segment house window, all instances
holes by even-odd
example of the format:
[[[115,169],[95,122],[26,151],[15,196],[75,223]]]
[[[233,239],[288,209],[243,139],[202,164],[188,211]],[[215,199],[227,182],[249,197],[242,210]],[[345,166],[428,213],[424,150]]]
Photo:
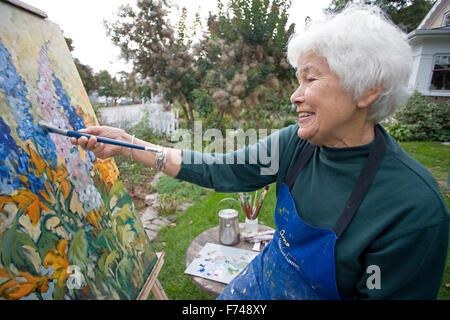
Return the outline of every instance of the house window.
[[[430,87],[431,90],[450,90],[450,54],[446,55],[436,55],[434,65],[432,72],[432,77]]]
[[[443,22],[443,27],[450,27],[450,12],[447,12],[444,17]]]

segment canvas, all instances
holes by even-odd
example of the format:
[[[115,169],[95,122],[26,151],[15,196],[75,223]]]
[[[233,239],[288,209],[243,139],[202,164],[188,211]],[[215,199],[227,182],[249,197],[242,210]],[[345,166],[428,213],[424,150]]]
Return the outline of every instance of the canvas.
[[[40,119],[62,129],[76,130],[98,123],[60,29],[54,23],[4,2],[0,1],[0,299],[136,299],[157,260],[155,254],[126,189],[118,178],[118,171],[114,161],[96,159],[94,154],[72,145],[67,137],[46,133],[37,125]]]

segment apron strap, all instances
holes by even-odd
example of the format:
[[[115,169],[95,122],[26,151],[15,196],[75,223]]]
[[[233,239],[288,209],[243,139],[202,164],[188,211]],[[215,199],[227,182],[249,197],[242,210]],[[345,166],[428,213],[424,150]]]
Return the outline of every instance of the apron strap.
[[[374,178],[383,159],[386,149],[386,142],[383,134],[381,130],[378,126],[375,126],[375,144],[371,151],[357,180],[354,188],[349,199],[348,200],[345,207],[333,229],[333,230],[339,239],[340,237],[349,224],[364,198]],[[314,145],[310,144],[298,157],[294,165],[289,172],[286,178],[286,183],[290,191],[291,190],[299,174],[309,161],[317,147]]]
[[[350,197],[347,202],[345,207],[333,229],[339,239],[340,237],[349,224],[364,198],[372,183],[385,154],[386,148],[386,142],[383,134],[377,125],[376,127],[376,133],[375,144],[371,151],[367,160],[356,182]]]
[[[306,149],[301,152],[293,166],[289,172],[286,178],[286,184],[288,187],[291,192],[294,183],[300,172],[305,166],[308,163],[316,148],[316,146],[311,144],[306,148]]]

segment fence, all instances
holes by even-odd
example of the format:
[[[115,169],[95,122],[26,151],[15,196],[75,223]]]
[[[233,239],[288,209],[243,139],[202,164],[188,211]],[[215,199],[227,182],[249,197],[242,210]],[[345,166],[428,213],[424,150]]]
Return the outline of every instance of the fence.
[[[132,105],[127,106],[105,107],[99,109],[101,117],[100,122],[105,125],[121,128],[133,126],[139,123],[144,117],[148,116],[148,120],[149,128],[160,134],[164,134],[168,136],[172,135],[178,128],[178,111],[173,109],[173,105],[172,104],[169,111],[164,111],[163,105],[154,103],[146,103],[148,104]]]

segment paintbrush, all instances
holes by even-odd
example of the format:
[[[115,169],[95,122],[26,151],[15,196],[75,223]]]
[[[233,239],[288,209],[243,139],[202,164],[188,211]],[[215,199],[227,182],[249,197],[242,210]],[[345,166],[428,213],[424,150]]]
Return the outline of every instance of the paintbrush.
[[[254,197],[253,208],[251,212],[252,221],[253,219],[255,218],[253,218],[256,213],[257,199],[258,190],[256,190]]]
[[[38,125],[47,133],[53,133],[69,137],[79,138],[83,136],[87,138],[95,137],[98,142],[115,145],[125,147],[137,149],[147,151],[159,153],[162,150],[146,146],[142,146],[124,142],[117,140],[106,138],[79,132],[75,131],[61,129],[51,126],[47,123],[43,121],[39,121]]]
[[[260,199],[259,200],[258,204],[255,211],[254,212],[252,216],[252,219],[256,219],[262,206],[264,199],[270,186],[271,185],[267,185],[264,189],[264,191]]]
[[[241,192],[240,194],[239,192],[239,197],[240,203],[248,219],[252,218],[251,217],[251,208],[248,204],[248,199],[247,201],[248,195]]]

